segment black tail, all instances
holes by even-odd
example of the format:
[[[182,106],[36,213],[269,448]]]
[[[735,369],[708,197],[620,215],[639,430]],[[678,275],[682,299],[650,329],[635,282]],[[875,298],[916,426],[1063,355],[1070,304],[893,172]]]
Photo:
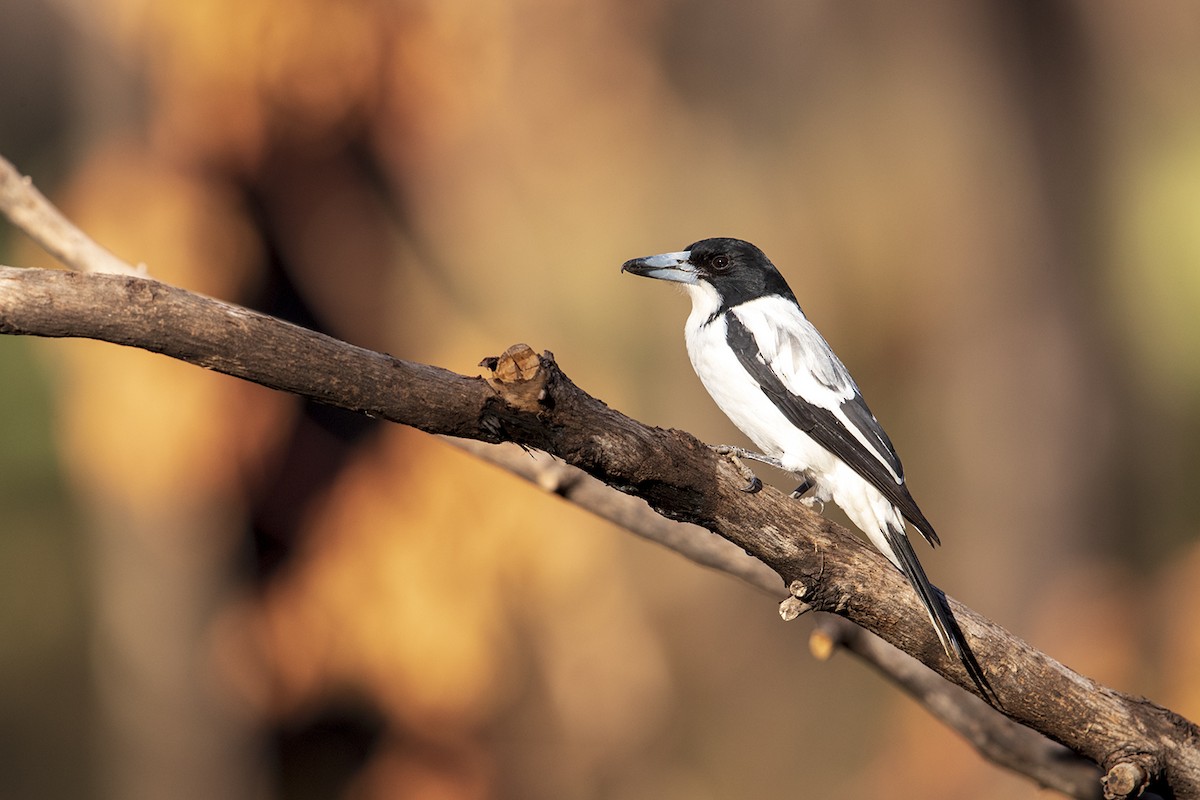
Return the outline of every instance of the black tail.
[[[887,524],[884,535],[904,574],[917,593],[930,616],[932,623],[947,654],[958,658],[983,699],[999,709],[999,701],[952,613],[943,593],[930,583],[904,531]]]

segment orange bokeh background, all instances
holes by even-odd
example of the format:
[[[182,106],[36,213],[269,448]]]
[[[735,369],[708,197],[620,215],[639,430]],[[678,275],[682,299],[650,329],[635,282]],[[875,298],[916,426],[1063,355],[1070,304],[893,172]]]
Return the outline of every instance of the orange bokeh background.
[[[764,2],[751,8],[709,0],[444,2],[226,0],[186,3],[54,0],[0,8],[0,147],[99,242],[161,280],[270,312],[365,346],[465,373],[518,340],[551,351],[580,386],[641,421],[686,429],[711,442],[742,441],[690,373],[681,336],[687,303],[662,286],[619,275],[621,262],[717,234],[748,238],[768,252],[856,377],[904,459],[912,488],[946,545],[920,554],[935,581],[962,600],[1086,675],[1200,718],[1200,536],[1200,322],[1200,11],[1185,2]],[[781,623],[770,600],[633,537],[423,434],[335,412],[149,354],[91,342],[0,340],[0,486],[0,743],[0,796],[148,798],[736,798],[773,796],[1033,797],[1035,785],[994,768],[851,656],[815,663],[805,649],[809,622]],[[6,227],[0,233],[0,263],[47,267],[51,261]]]

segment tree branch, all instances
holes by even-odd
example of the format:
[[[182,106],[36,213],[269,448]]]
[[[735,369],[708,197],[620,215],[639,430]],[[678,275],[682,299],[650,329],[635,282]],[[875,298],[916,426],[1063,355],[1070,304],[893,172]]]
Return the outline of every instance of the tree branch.
[[[687,433],[643,426],[575,387],[548,353],[540,356],[522,345],[485,362],[485,378],[475,378],[365,350],[258,313],[146,279],[124,276],[0,268],[0,333],[97,339],[138,347],[316,400],[437,433],[487,442],[510,441],[550,453],[607,484],[647,501],[659,514],[714,531],[769,566],[813,609],[834,612],[872,631],[966,690],[973,688],[958,663],[946,658],[902,576],[851,534],[770,488],[756,495],[743,494],[735,468]],[[953,600],[954,613],[970,639],[1007,716],[1109,770],[1118,765],[1164,781],[1179,796],[1200,796],[1200,729],[1160,707],[1101,686],[1077,674]]]
[[[31,179],[22,175],[9,161],[0,156],[0,211],[49,253],[64,263],[80,271],[138,275],[146,272],[130,266],[99,245],[70,222],[32,183]]]
[[[974,689],[958,662],[946,657],[902,575],[856,537],[771,488],[756,495],[743,494],[735,468],[687,433],[644,426],[574,386],[548,353],[539,356],[523,344],[484,361],[485,377],[470,377],[366,350],[246,309],[128,274],[133,269],[125,265],[121,276],[0,267],[0,333],[56,337],[85,337],[141,348],[335,406],[388,419],[432,433],[491,443],[508,441],[549,453],[605,484],[647,502],[659,515],[715,532],[783,578],[795,598],[784,603],[788,615],[809,608],[834,613],[869,630],[967,692]],[[1105,796],[1134,797],[1148,786],[1172,797],[1200,797],[1200,729],[1170,710],[1107,688],[1079,675],[959,603],[950,601],[1010,721],[983,703],[964,703],[965,693],[920,690],[912,672],[843,631],[832,638],[870,661],[925,702],[943,718],[989,756],[1074,797],[1094,796],[1077,760],[1031,738],[1033,730],[1105,769]],[[0,158],[0,209],[74,267],[100,257],[86,246],[64,247],[77,230],[25,196],[33,187]],[[651,537],[674,545],[765,588],[776,582],[754,562],[732,557],[730,547],[696,544],[706,536],[663,526]],[[653,531],[643,512],[611,501],[568,473],[553,476],[542,464],[530,475],[575,502],[594,505],[624,526]]]
[[[1101,796],[1100,771],[1096,765],[1042,735],[1003,716],[985,702],[941,678],[912,657],[841,617],[819,613],[810,643],[814,655],[824,661],[839,647],[861,658],[927,708],[929,712],[968,741],[981,755],[1002,767],[1026,775],[1040,785],[1075,798],[1097,798]],[[665,519],[640,500],[616,491],[570,465],[538,451],[526,451],[511,443],[495,445],[443,436],[445,441],[523,478],[545,490],[645,538],[672,549],[696,563],[731,574],[772,597],[779,597],[785,590],[777,573],[727,541],[697,526]]]
[[[523,449],[511,443],[495,445],[475,440],[441,437],[451,445],[502,468],[569,502],[648,540],[668,548],[703,566],[727,573],[777,599],[787,591],[780,577],[765,564],[730,542],[695,525],[669,520],[654,512],[645,502],[611,488],[580,470],[543,452]]]
[[[821,614],[809,642],[812,651],[819,659],[829,658],[835,647],[841,647],[861,658],[902,688],[938,719],[961,735],[984,756],[998,765],[1026,775],[1042,786],[1079,798],[1099,797],[1101,773],[1095,764],[998,713],[978,697],[966,696],[956,687],[938,677],[913,658],[865,630],[840,617]]]

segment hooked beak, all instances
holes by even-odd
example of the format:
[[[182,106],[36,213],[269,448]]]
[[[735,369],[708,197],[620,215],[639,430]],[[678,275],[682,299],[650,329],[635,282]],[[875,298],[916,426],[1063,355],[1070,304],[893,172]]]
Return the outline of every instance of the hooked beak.
[[[689,261],[691,251],[679,251],[630,260],[624,263],[622,267],[622,272],[629,272],[636,275],[688,284],[697,284],[698,277],[697,270]]]

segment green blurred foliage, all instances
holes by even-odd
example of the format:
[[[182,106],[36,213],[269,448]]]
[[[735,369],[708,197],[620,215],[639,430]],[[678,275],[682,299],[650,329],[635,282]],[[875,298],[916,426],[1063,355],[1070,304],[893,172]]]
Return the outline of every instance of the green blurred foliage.
[[[88,618],[85,596],[87,554],[72,500],[60,472],[54,442],[52,393],[45,367],[36,357],[37,342],[2,336],[0,340],[0,526],[0,682],[0,718],[0,768],[5,796],[65,797],[82,790],[89,776],[86,720],[91,704],[84,633]]]

